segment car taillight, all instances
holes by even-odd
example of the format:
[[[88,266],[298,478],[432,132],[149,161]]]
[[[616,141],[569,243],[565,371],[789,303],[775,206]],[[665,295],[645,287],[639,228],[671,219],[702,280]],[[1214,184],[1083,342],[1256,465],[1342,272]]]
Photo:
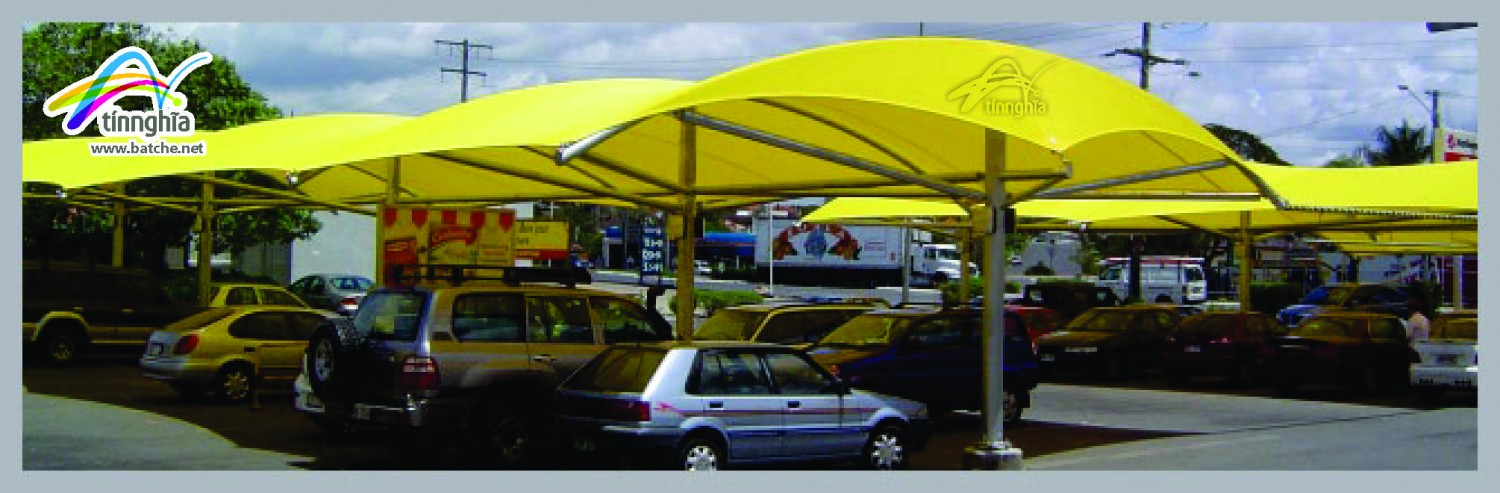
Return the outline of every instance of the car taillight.
[[[356,309],[359,304],[359,299],[353,296],[346,296],[339,302],[343,307],[349,309]]]
[[[1211,343],[1224,344],[1228,344],[1234,342],[1228,337],[1221,337],[1221,338],[1211,341]]]
[[[196,349],[200,341],[198,334],[188,334],[178,339],[178,340],[173,349],[173,353],[179,355],[185,355],[189,354]]]
[[[603,416],[604,420],[633,421],[651,421],[651,403],[640,400],[615,400],[611,399],[604,402]]]
[[[829,371],[833,376],[837,377],[840,375],[840,371],[838,365],[834,364],[825,365]]]
[[[414,391],[435,390],[439,388],[439,369],[436,361],[430,357],[408,356],[403,361],[399,378],[401,389],[405,391]]]

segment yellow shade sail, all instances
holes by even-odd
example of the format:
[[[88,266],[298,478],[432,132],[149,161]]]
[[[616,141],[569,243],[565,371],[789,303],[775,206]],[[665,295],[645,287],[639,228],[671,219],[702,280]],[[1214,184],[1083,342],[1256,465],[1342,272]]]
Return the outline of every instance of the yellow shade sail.
[[[1291,206],[1313,208],[1349,208],[1449,211],[1473,214],[1478,208],[1478,161],[1460,162],[1397,166],[1347,168],[1317,168],[1246,163],[1247,169],[1266,182],[1273,192]]]

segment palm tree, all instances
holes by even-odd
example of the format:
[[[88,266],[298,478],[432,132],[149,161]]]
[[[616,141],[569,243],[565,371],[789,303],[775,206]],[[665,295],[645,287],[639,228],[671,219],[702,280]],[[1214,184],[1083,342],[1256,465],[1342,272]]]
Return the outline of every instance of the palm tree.
[[[1431,148],[1425,127],[1412,127],[1409,122],[1403,121],[1401,126],[1393,128],[1382,126],[1378,128],[1375,135],[1376,140],[1374,148],[1368,144],[1361,146],[1359,153],[1371,166],[1407,165],[1429,162],[1431,155]]]

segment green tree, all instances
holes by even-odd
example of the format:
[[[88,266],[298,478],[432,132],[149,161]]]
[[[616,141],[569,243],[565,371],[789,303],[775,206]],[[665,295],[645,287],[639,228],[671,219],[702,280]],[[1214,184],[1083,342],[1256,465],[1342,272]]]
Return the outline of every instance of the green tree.
[[[1364,167],[1368,165],[1358,155],[1348,154],[1341,154],[1322,165],[1326,168],[1351,168]]]
[[[47,117],[41,107],[48,96],[72,83],[93,73],[99,64],[121,48],[136,45],[151,54],[158,67],[173,67],[204,49],[197,41],[166,38],[137,23],[40,23],[23,32],[22,63],[22,140],[34,140],[65,137],[58,119]],[[107,261],[110,250],[111,213],[42,200],[28,200],[23,203],[22,256]],[[278,117],[282,114],[240,77],[232,61],[217,55],[212,63],[198,68],[178,88],[187,96],[198,130],[218,130]],[[306,210],[272,209],[219,216],[216,225],[222,233],[215,236],[214,250],[235,252],[265,241],[287,241],[309,237],[321,227]],[[126,264],[165,271],[164,252],[170,246],[184,245],[191,236],[195,216],[178,212],[151,210],[130,213],[127,218]],[[198,197],[202,190],[201,184],[171,177],[159,177],[133,181],[126,186],[126,193],[137,196],[168,197]],[[250,172],[219,172],[217,176],[263,186],[284,188],[284,184],[268,176]],[[116,103],[126,110],[146,110],[150,104],[145,98],[125,98]],[[25,193],[59,193],[55,185],[24,183]],[[239,196],[243,193],[219,187],[215,195],[224,199]],[[82,136],[99,135],[90,127]]]
[[[1225,145],[1238,154],[1241,158],[1257,162],[1269,164],[1289,165],[1291,164],[1283,160],[1275,150],[1263,142],[1259,136],[1245,131],[1217,124],[1204,124],[1204,128],[1221,140]]]
[[[1399,127],[1380,126],[1376,131],[1374,145],[1366,144],[1360,147],[1358,154],[1372,166],[1410,165],[1429,162],[1431,158],[1431,147],[1426,127],[1414,127],[1404,119]]]

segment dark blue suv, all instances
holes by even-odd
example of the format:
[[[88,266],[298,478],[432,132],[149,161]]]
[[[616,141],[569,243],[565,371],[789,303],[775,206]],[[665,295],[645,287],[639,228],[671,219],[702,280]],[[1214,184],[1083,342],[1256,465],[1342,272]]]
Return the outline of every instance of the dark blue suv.
[[[842,325],[806,351],[817,361],[837,374],[852,386],[926,403],[934,416],[943,410],[983,408],[983,351],[981,342],[982,310],[967,307],[947,309],[926,307],[876,310],[859,316]],[[1030,403],[1030,392],[1038,383],[1038,369],[1035,351],[1022,318],[1012,310],[1006,310],[1004,353],[1004,415],[1006,423],[1016,423]]]

